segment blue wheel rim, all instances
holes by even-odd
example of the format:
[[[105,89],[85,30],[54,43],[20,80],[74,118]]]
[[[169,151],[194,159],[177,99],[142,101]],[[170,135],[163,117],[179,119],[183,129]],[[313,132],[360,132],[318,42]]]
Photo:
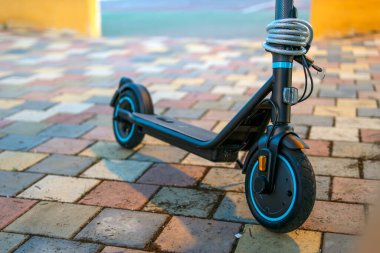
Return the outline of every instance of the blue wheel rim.
[[[254,198],[253,191],[252,183],[253,181],[253,176],[258,165],[258,161],[256,161],[256,162],[253,169],[252,169],[249,181],[249,185],[250,197],[254,207],[258,214],[263,218],[271,222],[276,222],[280,221],[284,219],[288,216],[292,209],[293,209],[297,193],[297,188],[295,175],[293,170],[289,162],[281,155],[277,156],[284,162],[291,175],[293,183],[293,193],[291,203],[288,209],[285,213],[280,216],[275,218],[271,217],[268,216],[263,213],[258,206]]]
[[[120,123],[116,120],[114,120],[114,128],[115,134],[119,141],[124,143],[129,141],[132,137],[133,133],[135,129],[135,124],[132,124],[131,128],[129,130],[128,135],[124,137],[120,134],[119,129],[118,123]],[[135,112],[135,106],[131,98],[127,97],[124,97],[120,99],[115,109],[114,116],[116,118],[118,114],[120,107],[121,104],[126,101],[127,102],[129,103],[132,112]]]

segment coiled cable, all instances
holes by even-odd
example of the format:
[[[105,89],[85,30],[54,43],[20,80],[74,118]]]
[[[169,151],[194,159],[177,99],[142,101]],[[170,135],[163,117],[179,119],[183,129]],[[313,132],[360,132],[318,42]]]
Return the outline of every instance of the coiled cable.
[[[310,24],[306,21],[301,19],[295,18],[288,18],[286,19],[280,19],[272,21],[266,28],[268,35],[266,40],[263,44],[263,47],[269,52],[291,56],[298,56],[306,54],[308,50],[313,39],[313,30]],[[280,48],[277,46],[283,46],[286,48]]]

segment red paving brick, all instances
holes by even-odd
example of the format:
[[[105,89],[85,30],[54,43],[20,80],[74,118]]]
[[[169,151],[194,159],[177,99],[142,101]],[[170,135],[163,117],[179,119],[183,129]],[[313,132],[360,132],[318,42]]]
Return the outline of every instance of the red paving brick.
[[[364,203],[375,204],[379,198],[380,194],[380,180],[366,180],[362,179],[346,178],[336,177],[333,179],[332,198],[333,201],[338,201],[358,203]]]
[[[380,130],[365,129],[361,129],[360,131],[361,139],[363,142],[380,143]]]
[[[50,153],[54,153],[72,155],[76,154],[83,150],[92,143],[92,141],[84,140],[73,139],[63,138],[53,138],[38,146],[34,149],[35,152]]]
[[[206,170],[206,167],[198,166],[183,165],[173,164],[167,164],[159,163],[161,164],[156,164],[151,167],[138,181],[139,183],[154,184],[161,185],[184,186],[193,186],[197,184],[197,183],[204,174]]]
[[[80,203],[92,205],[111,207],[116,208],[120,208],[134,210],[138,210],[142,208],[142,207],[157,190],[159,186],[136,184],[120,182],[104,181],[82,199]]]
[[[33,200],[31,200],[12,198],[0,197],[0,229],[2,229],[31,208],[37,201]]]
[[[307,149],[304,149],[305,154],[315,156],[329,156],[330,152],[330,147],[331,143],[329,141],[315,140],[305,140],[305,141],[309,146],[311,148]]]
[[[116,141],[114,135],[112,127],[100,126],[98,126],[96,127],[85,134],[80,138],[84,139],[93,140],[112,141]]]
[[[316,201],[315,205],[311,214],[307,221],[302,226],[304,229],[321,231],[324,232],[343,233],[350,234],[357,234],[362,232],[364,226],[365,220],[365,214],[363,205],[320,201]]]

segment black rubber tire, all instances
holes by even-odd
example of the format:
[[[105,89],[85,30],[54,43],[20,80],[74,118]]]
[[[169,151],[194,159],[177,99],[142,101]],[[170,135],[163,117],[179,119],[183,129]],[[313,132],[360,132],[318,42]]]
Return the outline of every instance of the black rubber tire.
[[[295,197],[294,206],[287,208],[291,211],[284,217],[277,221],[271,221],[267,219],[258,212],[253,204],[250,188],[252,185],[250,176],[254,171],[254,167],[257,160],[258,153],[256,151],[251,157],[247,157],[248,166],[247,167],[245,182],[245,188],[248,205],[253,215],[260,224],[273,232],[280,233],[286,233],[294,230],[300,227],[306,220],[309,216],[313,208],[316,196],[316,188],[315,177],[312,166],[307,157],[301,150],[292,150],[284,148],[280,151],[280,155],[287,160],[294,173],[297,190]],[[277,162],[277,170],[285,168],[278,162]]]
[[[113,124],[113,130],[115,138],[119,144],[123,147],[128,149],[132,149],[137,146],[141,143],[143,139],[145,134],[142,132],[141,128],[129,122],[130,126],[124,129],[123,125],[128,123],[123,123],[119,122],[115,119],[116,117],[117,111],[119,107],[123,106],[123,109],[129,109],[129,112],[131,108],[126,108],[129,103],[129,107],[133,107],[133,111],[140,113],[145,113],[145,109],[137,98],[136,94],[131,90],[127,89],[127,90],[121,93],[116,102],[116,107],[115,105],[113,115],[114,115]],[[132,129],[131,133],[125,131],[129,131]],[[123,104],[126,100],[127,104]],[[127,136],[129,138],[123,138]],[[130,105],[132,101],[132,105]]]

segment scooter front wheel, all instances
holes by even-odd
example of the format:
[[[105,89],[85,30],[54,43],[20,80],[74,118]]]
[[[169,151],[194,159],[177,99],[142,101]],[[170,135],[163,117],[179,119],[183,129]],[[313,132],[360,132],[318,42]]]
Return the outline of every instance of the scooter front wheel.
[[[300,227],[306,220],[309,216],[314,205],[316,194],[315,176],[311,165],[305,154],[300,150],[292,150],[283,148],[277,158],[276,167],[276,173],[274,179],[274,187],[272,192],[268,193],[258,193],[255,189],[254,183],[256,178],[260,176],[258,169],[258,152],[247,158],[248,165],[246,173],[245,188],[248,205],[253,215],[259,223],[271,231],[281,233],[286,233],[294,230]]]

